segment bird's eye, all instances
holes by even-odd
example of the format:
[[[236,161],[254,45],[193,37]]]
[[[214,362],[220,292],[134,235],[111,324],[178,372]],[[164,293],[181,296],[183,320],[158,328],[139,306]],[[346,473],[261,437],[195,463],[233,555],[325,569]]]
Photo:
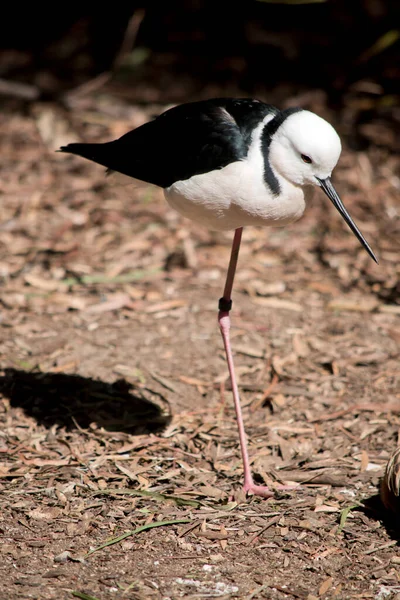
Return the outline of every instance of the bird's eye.
[[[312,163],[312,159],[309,156],[302,154],[301,157],[303,161],[304,162],[308,164]]]

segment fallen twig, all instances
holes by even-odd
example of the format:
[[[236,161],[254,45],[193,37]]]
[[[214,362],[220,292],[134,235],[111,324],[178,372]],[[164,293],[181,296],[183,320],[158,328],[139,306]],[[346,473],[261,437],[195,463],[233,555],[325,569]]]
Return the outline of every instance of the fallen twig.
[[[103,495],[126,495],[144,497],[149,497],[155,500],[162,501],[167,501],[172,500],[178,506],[191,506],[195,508],[199,508],[202,504],[200,501],[192,500],[187,499],[171,495],[164,494],[157,492],[153,492],[144,490],[116,489],[105,489],[94,492],[94,496]]]

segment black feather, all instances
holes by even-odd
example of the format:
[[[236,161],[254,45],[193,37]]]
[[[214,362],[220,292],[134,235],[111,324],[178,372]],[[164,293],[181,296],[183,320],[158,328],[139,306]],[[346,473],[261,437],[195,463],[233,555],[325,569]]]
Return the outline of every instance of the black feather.
[[[126,134],[117,140],[102,144],[72,144],[62,147],[61,151],[79,155],[102,165],[109,169],[165,188],[177,181],[187,179],[193,176],[222,168],[230,163],[246,157],[251,140],[251,134],[258,123],[268,114],[278,115],[279,111],[274,107],[256,100],[244,99],[219,98],[205,101],[184,104],[173,108],[163,113],[155,119]]]
[[[264,127],[262,135],[262,151],[264,159],[264,179],[268,185],[272,193],[279,196],[280,190],[280,184],[269,162],[269,150],[272,138],[278,129],[290,115],[303,110],[300,108],[289,108],[278,113]]]

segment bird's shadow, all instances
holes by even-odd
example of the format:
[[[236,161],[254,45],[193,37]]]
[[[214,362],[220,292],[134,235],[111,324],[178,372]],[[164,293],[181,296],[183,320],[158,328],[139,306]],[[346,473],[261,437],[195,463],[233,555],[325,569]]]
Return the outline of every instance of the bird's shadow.
[[[371,496],[363,501],[363,506],[358,507],[359,511],[363,512],[366,516],[372,520],[379,521],[386,530],[387,534],[392,540],[397,541],[397,546],[400,545],[400,516],[398,513],[394,513],[390,511],[384,506],[379,493]]]
[[[10,400],[11,406],[23,408],[25,414],[34,418],[38,423],[48,427],[55,425],[71,430],[80,428],[85,429],[94,425],[109,431],[121,431],[133,434],[140,434],[159,431],[165,428],[171,420],[169,406],[165,410],[151,399],[165,401],[160,394],[146,388],[139,388],[122,379],[109,383],[86,377],[57,373],[31,372],[8,367],[0,377],[0,393]]]

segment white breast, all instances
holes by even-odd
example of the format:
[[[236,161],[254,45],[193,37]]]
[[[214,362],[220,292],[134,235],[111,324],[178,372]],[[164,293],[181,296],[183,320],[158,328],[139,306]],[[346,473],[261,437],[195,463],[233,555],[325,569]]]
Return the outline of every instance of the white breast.
[[[254,131],[250,148],[247,157],[243,160],[232,163],[221,169],[194,176],[186,180],[178,181],[164,191],[166,199],[170,206],[186,217],[214,230],[229,230],[247,225],[280,226],[299,218],[303,214],[305,206],[303,190],[278,176],[281,192],[278,196],[274,196],[264,180],[264,161],[261,151],[260,135],[265,123],[273,117],[269,116]]]

